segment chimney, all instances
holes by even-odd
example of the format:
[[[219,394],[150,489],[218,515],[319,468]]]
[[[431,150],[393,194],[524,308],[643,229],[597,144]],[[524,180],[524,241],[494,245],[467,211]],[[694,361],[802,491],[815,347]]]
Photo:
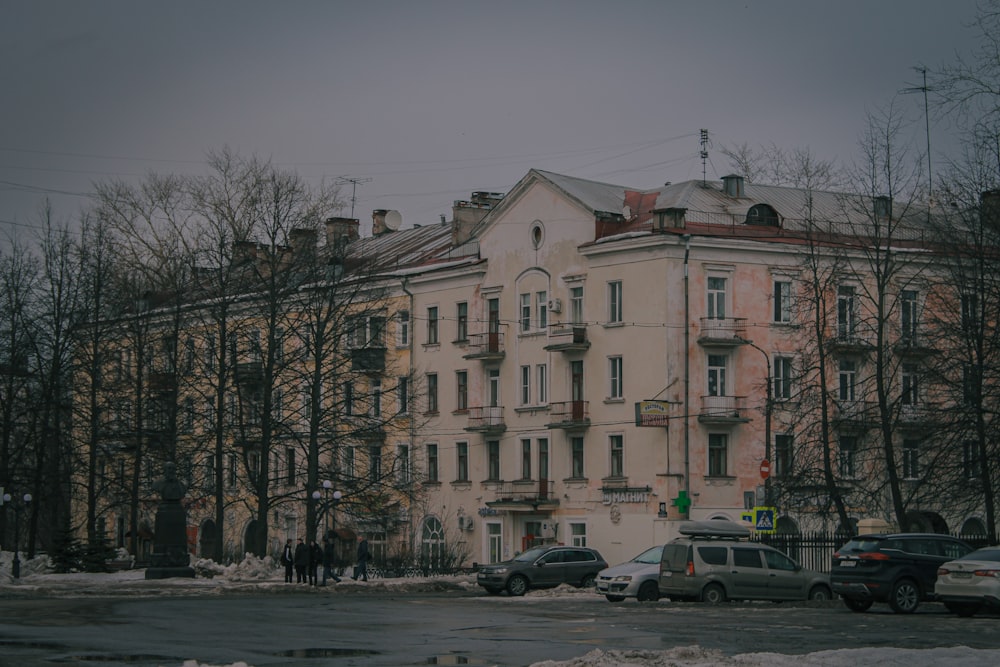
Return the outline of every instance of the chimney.
[[[373,225],[372,230],[373,236],[378,237],[390,231],[385,222],[388,210],[382,209],[377,209],[372,212]]]
[[[289,234],[289,242],[292,249],[292,254],[293,260],[302,259],[314,255],[317,244],[318,237],[318,233],[316,229],[299,228],[291,230]]]
[[[885,195],[884,195],[874,197],[873,203],[874,213],[877,219],[891,219],[892,215],[892,197]]]
[[[326,234],[326,245],[333,247],[343,247],[352,242],[360,238],[359,224],[359,219],[339,217],[331,217],[325,220]]]
[[[1000,227],[1000,191],[996,190],[989,190],[981,193],[980,206],[980,219],[983,226],[988,229],[995,230]]]
[[[257,256],[257,243],[253,241],[239,241],[234,243],[233,252],[233,265],[239,265],[256,260]]]
[[[486,192],[473,192],[469,201],[459,200],[453,201],[452,240],[452,244],[456,246],[466,242],[472,237],[472,231],[475,226],[484,219],[491,209],[504,198],[504,193]]]
[[[723,192],[730,197],[740,198],[744,196],[744,177],[734,174],[733,174],[722,177],[723,187]]]

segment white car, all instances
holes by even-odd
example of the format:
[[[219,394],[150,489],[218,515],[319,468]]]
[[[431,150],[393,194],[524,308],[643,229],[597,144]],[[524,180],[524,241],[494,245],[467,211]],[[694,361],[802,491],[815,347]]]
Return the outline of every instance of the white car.
[[[935,587],[935,598],[943,603],[948,610],[961,616],[972,616],[984,608],[1000,609],[1000,546],[990,546],[973,551],[958,559],[946,562],[938,569]]]
[[[603,570],[596,577],[596,591],[612,602],[622,601],[628,597],[634,597],[639,601],[655,601],[659,599],[658,581],[659,569],[663,546],[659,545],[648,549],[629,561]]]

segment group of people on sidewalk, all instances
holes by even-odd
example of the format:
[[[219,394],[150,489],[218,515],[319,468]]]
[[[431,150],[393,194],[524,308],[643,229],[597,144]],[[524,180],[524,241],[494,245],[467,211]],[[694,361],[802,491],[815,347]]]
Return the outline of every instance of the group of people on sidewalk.
[[[280,560],[285,569],[284,579],[285,583],[292,583],[293,569],[296,577],[296,583],[304,583],[315,586],[325,586],[330,578],[339,583],[342,579],[333,571],[336,564],[336,538],[329,534],[324,541],[324,546],[320,547],[314,539],[308,545],[304,544],[303,539],[299,537],[297,545],[293,547],[291,538],[286,541]],[[354,568],[352,580],[368,581],[367,566],[370,555],[367,537],[361,535],[359,539],[357,550],[357,564]],[[322,578],[319,582],[318,571],[320,565],[323,566]]]

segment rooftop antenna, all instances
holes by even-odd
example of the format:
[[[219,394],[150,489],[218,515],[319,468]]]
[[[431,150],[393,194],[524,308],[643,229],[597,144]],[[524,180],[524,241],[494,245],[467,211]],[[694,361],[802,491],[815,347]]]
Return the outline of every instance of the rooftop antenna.
[[[700,156],[702,161],[703,175],[703,187],[707,187],[706,164],[708,156],[709,137],[709,133],[707,129],[700,129],[700,146],[701,144]]]
[[[356,188],[359,183],[367,183],[373,180],[371,177],[359,177],[339,176],[336,182],[338,185],[352,183],[351,209],[351,218],[355,218],[354,214],[356,199]]]
[[[933,184],[931,162],[931,153],[929,123],[928,102],[928,92],[934,89],[927,86],[927,67],[920,66],[912,68],[922,74],[922,85],[906,88],[900,91],[902,94],[923,93],[925,112],[925,123],[927,154],[928,184],[928,203],[930,204],[933,200]],[[930,215],[930,206],[928,206],[928,218]]]

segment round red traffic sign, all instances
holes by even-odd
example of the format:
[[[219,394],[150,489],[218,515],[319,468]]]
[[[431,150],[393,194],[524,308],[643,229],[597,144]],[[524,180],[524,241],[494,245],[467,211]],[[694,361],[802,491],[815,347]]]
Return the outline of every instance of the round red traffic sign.
[[[770,474],[770,462],[766,459],[761,462],[760,467],[760,472],[762,479],[767,479]]]

